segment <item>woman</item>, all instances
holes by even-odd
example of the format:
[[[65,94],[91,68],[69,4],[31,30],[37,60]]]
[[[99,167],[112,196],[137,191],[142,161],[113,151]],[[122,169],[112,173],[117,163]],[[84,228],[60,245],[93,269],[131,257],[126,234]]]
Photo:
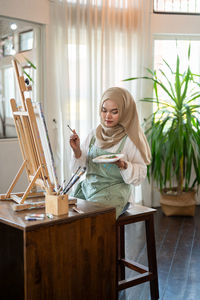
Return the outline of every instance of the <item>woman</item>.
[[[100,123],[98,127],[88,135],[84,143],[80,146],[80,140],[74,129],[74,133],[70,138],[70,145],[74,153],[73,162],[73,169],[86,165],[87,168],[86,177],[83,181],[79,183],[73,195],[75,197],[114,206],[116,209],[116,217],[123,213],[129,206],[129,202],[133,202],[131,192],[131,185],[139,185],[145,178],[147,169],[146,165],[150,163],[150,149],[144,134],[140,126],[135,102],[132,96],[127,90],[117,87],[113,87],[104,92],[100,104]],[[116,154],[124,154],[124,157],[113,163],[96,163],[92,160],[100,155]]]

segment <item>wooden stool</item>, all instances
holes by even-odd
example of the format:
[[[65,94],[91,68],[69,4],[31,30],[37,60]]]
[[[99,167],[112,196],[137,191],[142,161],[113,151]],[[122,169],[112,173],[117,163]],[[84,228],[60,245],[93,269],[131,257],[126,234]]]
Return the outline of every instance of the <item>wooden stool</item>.
[[[154,220],[153,218],[156,211],[155,209],[145,207],[143,206],[135,205],[117,219],[117,260],[118,264],[117,268],[118,270],[117,287],[118,291],[143,283],[150,280],[150,285],[151,299],[155,300],[159,299],[158,282],[157,268],[156,253],[155,238],[154,229]],[[148,267],[140,264],[134,261],[131,261],[125,258],[125,236],[124,238],[125,230],[125,225],[138,222],[142,222],[140,221],[145,221],[146,235],[147,251],[148,263]],[[140,274],[129,279],[125,279],[125,267],[132,269]]]

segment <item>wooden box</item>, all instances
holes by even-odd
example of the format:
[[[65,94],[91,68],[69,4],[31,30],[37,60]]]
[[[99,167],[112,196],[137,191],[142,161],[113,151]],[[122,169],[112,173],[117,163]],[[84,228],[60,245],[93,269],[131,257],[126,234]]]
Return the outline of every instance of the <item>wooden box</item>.
[[[64,195],[46,195],[45,198],[45,212],[48,213],[58,216],[65,214],[68,214],[68,195],[66,194]]]

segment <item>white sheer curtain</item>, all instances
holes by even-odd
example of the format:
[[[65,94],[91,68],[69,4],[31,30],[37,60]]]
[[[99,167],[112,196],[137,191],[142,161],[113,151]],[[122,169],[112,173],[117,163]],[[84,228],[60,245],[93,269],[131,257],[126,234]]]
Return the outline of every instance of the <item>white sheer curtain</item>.
[[[46,110],[49,111],[50,123],[54,119],[53,148],[56,159],[57,170],[60,180],[68,179],[71,176],[69,168],[71,153],[68,142],[70,133],[67,127],[68,124],[77,131],[82,140],[92,128],[96,127],[98,120],[98,105],[102,92],[106,89],[112,86],[119,86],[127,88],[137,100],[141,97],[142,87],[135,83],[122,82],[122,80],[133,75],[139,76],[143,73],[148,51],[150,12],[150,0],[79,0],[75,1],[71,0],[50,0],[49,52],[49,56],[51,63],[49,67],[50,79],[48,86],[49,95]],[[143,113],[139,106],[138,107],[139,113]],[[137,195],[141,194],[141,189]],[[137,200],[141,200],[140,196]]]

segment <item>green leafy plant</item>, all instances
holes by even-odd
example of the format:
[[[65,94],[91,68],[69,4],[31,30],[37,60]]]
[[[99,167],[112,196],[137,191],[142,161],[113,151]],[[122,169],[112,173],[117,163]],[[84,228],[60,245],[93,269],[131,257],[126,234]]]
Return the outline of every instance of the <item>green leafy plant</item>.
[[[27,68],[31,68],[35,70],[36,70],[36,66],[27,58],[24,56],[23,57],[24,61],[25,60],[27,64],[26,66],[22,66],[22,71],[26,76],[30,82],[34,83],[34,81],[32,77],[26,72],[26,68],[29,67]],[[20,61],[15,57],[15,60],[21,65]]]
[[[200,75],[191,73],[190,64],[190,45],[188,51],[188,65],[184,73],[180,73],[180,59],[178,53],[176,57],[176,66],[175,71],[163,58],[163,63],[164,67],[156,71],[147,69],[149,76],[136,77],[125,79],[125,81],[143,79],[149,80],[153,82],[154,97],[145,98],[140,101],[153,103],[154,111],[146,121],[146,134],[151,145],[152,157],[152,161],[148,169],[148,179],[152,178],[157,184],[161,192],[169,189],[174,190],[179,194],[183,191],[187,191],[199,186],[200,182],[200,104],[199,100],[200,96],[200,85],[198,81]],[[169,70],[170,76],[163,70]],[[161,75],[158,79],[158,71]]]
[[[24,58],[30,67],[31,68],[32,68],[36,70],[36,66],[27,58],[25,56]],[[25,67],[22,67],[23,72],[32,83],[34,83],[34,82],[30,75],[26,72]]]

